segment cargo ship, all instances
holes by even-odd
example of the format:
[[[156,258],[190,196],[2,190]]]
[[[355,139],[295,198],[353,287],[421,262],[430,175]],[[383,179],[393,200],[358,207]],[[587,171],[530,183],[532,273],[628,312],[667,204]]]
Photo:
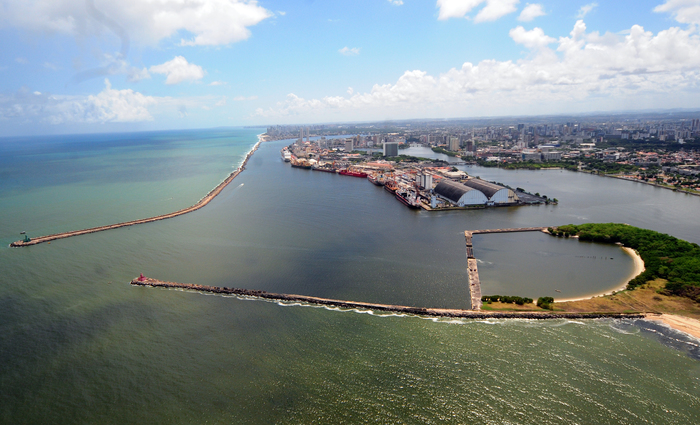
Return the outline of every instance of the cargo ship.
[[[312,166],[312,170],[317,171],[332,173],[336,173],[336,169],[326,164],[320,165],[322,164],[319,164]]]
[[[355,177],[367,178],[367,173],[356,171],[352,171],[348,169],[344,169],[339,171],[339,174],[344,175]]]
[[[383,186],[385,181],[381,180],[381,176],[378,176],[374,174],[369,174],[367,177],[368,180],[375,185],[379,186]]]
[[[305,160],[300,160],[294,157],[290,160],[292,167],[297,168],[307,169],[311,169],[312,167],[311,163]]]
[[[384,186],[384,189],[392,194],[395,194],[398,187],[395,181],[393,180],[387,180]]]
[[[416,209],[420,208],[420,201],[415,191],[410,190],[406,189],[400,189],[396,191],[395,196],[399,201],[410,208]]]

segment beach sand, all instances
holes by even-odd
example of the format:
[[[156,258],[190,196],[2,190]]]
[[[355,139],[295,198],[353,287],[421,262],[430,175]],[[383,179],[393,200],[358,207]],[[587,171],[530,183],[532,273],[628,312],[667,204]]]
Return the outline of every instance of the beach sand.
[[[612,294],[614,292],[618,292],[626,289],[628,282],[640,274],[645,271],[644,263],[640,255],[632,248],[621,246],[621,249],[627,253],[633,260],[633,270],[627,278],[623,282],[620,287],[608,292],[601,293],[579,298],[559,299],[555,299],[555,302],[561,303],[562,302],[577,301],[586,300],[595,297]]]
[[[700,339],[700,320],[671,314],[647,314],[644,320],[659,321],[674,329]]]

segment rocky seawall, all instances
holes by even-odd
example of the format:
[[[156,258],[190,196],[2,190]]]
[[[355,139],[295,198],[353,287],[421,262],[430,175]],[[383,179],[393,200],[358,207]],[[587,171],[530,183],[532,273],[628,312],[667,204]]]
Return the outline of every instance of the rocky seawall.
[[[410,314],[424,316],[479,319],[496,318],[513,318],[542,320],[543,319],[585,319],[608,318],[643,318],[645,314],[639,313],[574,313],[552,312],[496,312],[450,309],[428,308],[338,300],[301,295],[272,293],[266,291],[223,287],[162,281],[146,277],[140,277],[132,280],[131,285],[198,291],[210,293],[267,299],[285,302],[296,302],[353,309],[362,309]]]

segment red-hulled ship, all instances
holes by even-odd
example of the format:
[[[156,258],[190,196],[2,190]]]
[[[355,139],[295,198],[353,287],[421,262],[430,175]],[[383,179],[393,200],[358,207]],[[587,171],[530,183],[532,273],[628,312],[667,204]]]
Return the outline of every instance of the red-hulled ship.
[[[340,169],[339,174],[344,175],[355,177],[367,178],[367,173],[357,171],[353,171],[346,169],[345,170],[341,170]]]

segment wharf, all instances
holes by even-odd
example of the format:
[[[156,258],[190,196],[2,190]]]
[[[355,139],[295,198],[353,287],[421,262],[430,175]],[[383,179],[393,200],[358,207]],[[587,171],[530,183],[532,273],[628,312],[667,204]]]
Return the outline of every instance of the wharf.
[[[209,203],[234,179],[244,170],[248,160],[259,147],[262,141],[258,141],[250,152],[246,156],[242,164],[235,170],[224,180],[195,204],[189,207],[170,213],[152,217],[125,222],[102,226],[79,230],[65,232],[44,236],[37,237],[27,241],[22,240],[13,242],[9,245],[12,247],[23,247],[65,238],[103,231],[157,221],[175,217],[195,211],[205,206]]]
[[[294,302],[307,304],[329,306],[342,308],[392,312],[422,316],[479,319],[515,318],[528,319],[586,319],[609,318],[643,318],[644,314],[636,313],[565,313],[541,312],[490,312],[456,309],[426,308],[406,306],[349,301],[290,294],[271,293],[265,291],[211,286],[161,281],[146,277],[133,278],[131,285],[187,290],[217,294],[238,296],[272,300],[284,302]]]

